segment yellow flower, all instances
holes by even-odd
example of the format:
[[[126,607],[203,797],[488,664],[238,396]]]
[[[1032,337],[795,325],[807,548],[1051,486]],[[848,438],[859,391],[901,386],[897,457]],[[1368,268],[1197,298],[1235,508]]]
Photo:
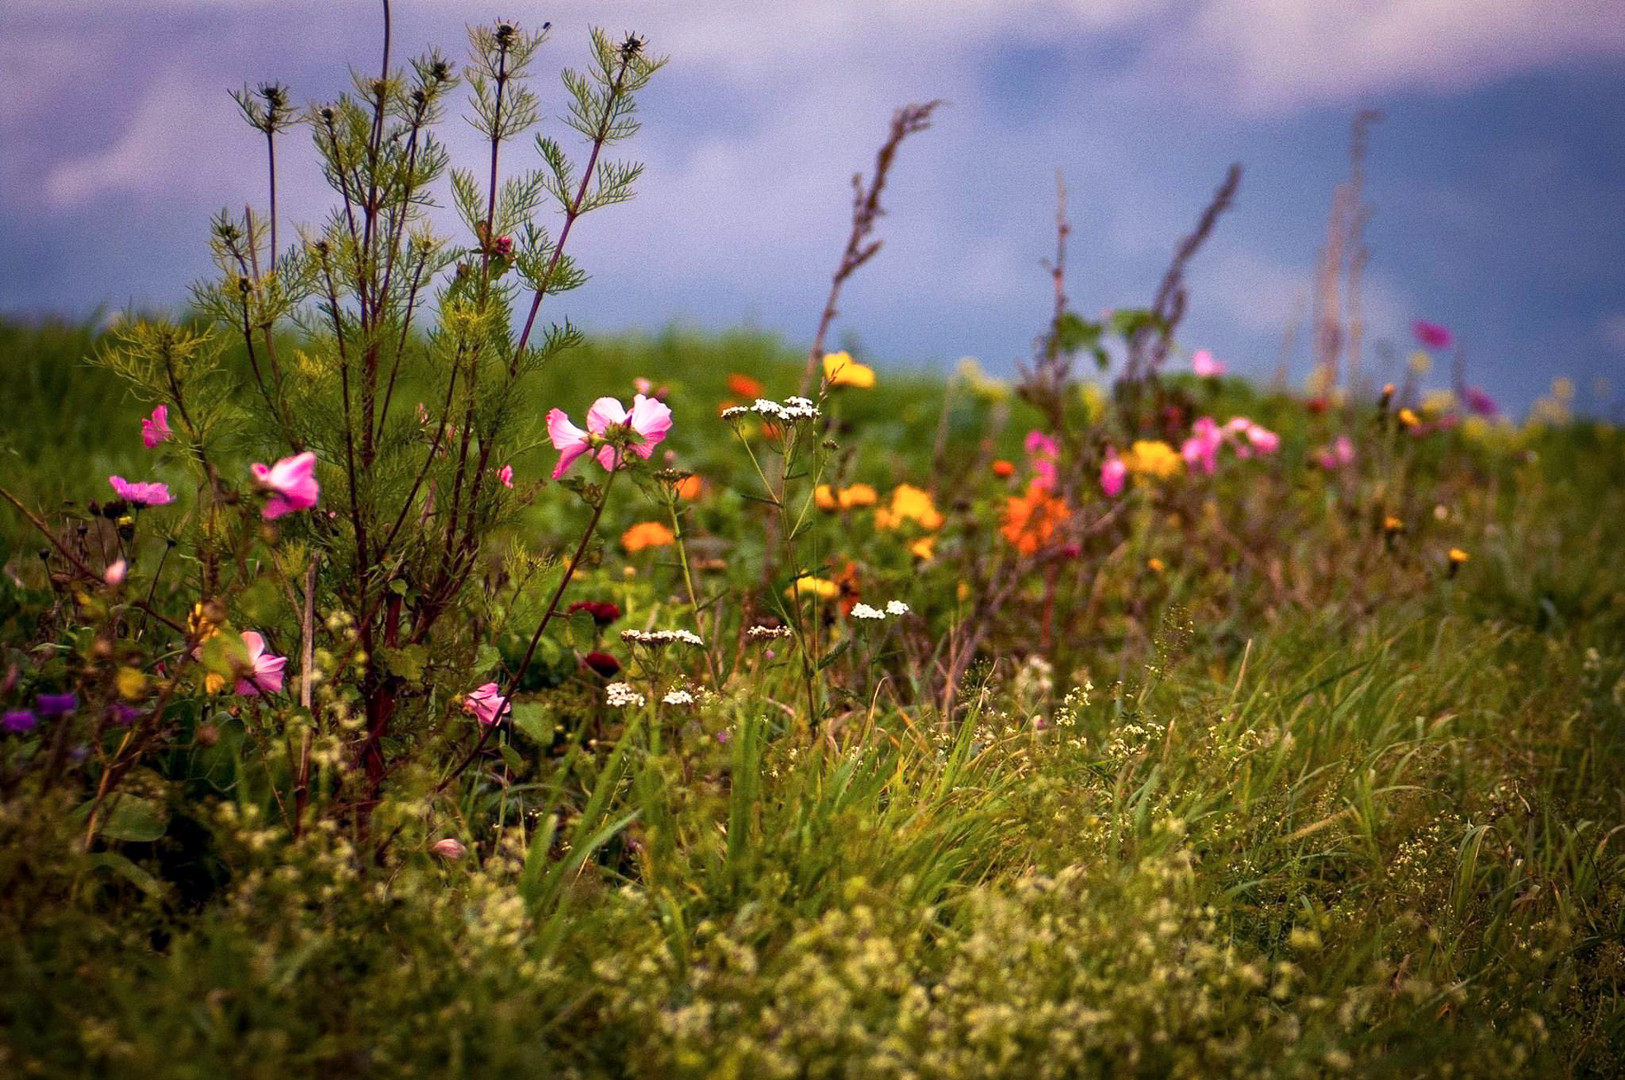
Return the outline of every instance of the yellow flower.
[[[815,504],[820,511],[832,512],[838,509],[839,504],[831,485],[824,484],[816,486],[814,494]]]
[[[1148,560],[1147,565],[1149,569],[1155,573],[1160,574],[1164,572],[1166,568],[1164,561],[1158,557],[1153,557]]]
[[[1450,562],[1455,565],[1459,565],[1467,562],[1470,558],[1469,553],[1462,549],[1458,548],[1451,548],[1448,553],[1448,557]]]
[[[877,509],[875,517],[876,527],[883,529],[891,529],[899,527],[906,521],[912,520],[928,531],[935,531],[944,524],[944,517],[936,508],[930,493],[920,488],[904,483],[893,489],[890,506]]]
[[[137,700],[145,694],[147,686],[147,677],[138,669],[128,666],[122,666],[117,669],[115,680],[115,687],[119,696],[127,700]]]
[[[839,587],[836,583],[827,579],[812,577],[803,577],[797,579],[790,587],[785,590],[785,595],[790,598],[811,595],[821,599],[831,599],[838,595]]]
[[[217,694],[223,691],[226,685],[227,681],[223,675],[210,671],[205,674],[205,691],[209,694]]]
[[[635,553],[647,548],[668,546],[675,542],[675,537],[670,528],[659,522],[650,521],[636,524],[627,529],[621,538],[621,544],[628,553]]]
[[[849,386],[862,389],[871,388],[875,385],[876,377],[873,368],[853,360],[849,353],[842,351],[824,354],[822,361],[824,377],[831,387]]]
[[[1130,473],[1163,479],[1178,475],[1183,469],[1184,462],[1179,453],[1166,442],[1159,440],[1137,440],[1121,458]]]
[[[1386,533],[1396,533],[1403,532],[1405,528],[1403,521],[1394,515],[1389,515],[1384,518],[1383,527]]]
[[[915,541],[909,548],[911,554],[917,558],[928,561],[934,558],[934,545],[936,541],[936,536],[926,536]]]
[[[1413,428],[1419,426],[1420,420],[1415,411],[1409,408],[1402,408],[1398,414],[1398,419],[1400,424],[1408,428]]]
[[[878,500],[877,492],[870,484],[856,483],[837,492],[829,485],[818,485],[814,493],[815,503],[820,510],[831,512],[875,505]]]

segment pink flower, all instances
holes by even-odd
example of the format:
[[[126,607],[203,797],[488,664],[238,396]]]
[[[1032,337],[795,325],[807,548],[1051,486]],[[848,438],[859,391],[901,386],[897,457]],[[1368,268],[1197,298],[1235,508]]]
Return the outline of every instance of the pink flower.
[[[1250,444],[1265,455],[1273,454],[1279,449],[1280,439],[1278,435],[1257,424],[1249,424],[1245,431],[1245,435]]]
[[[499,257],[506,258],[512,255],[514,248],[514,242],[512,236],[500,236],[493,242],[493,253]]]
[[[173,502],[173,497],[165,484],[158,482],[130,482],[119,476],[109,476],[109,483],[120,498],[138,506],[152,506],[163,505]]]
[[[602,397],[594,402],[587,415],[587,431],[577,428],[562,410],[555,408],[547,416],[549,436],[554,448],[560,451],[560,458],[552,475],[557,480],[575,460],[598,444],[596,456],[602,467],[612,471],[624,464],[616,447],[604,443],[604,435],[613,428],[627,428],[639,437],[629,448],[632,453],[645,459],[652,455],[654,446],[664,440],[671,426],[671,411],[662,403],[639,392],[629,413],[616,398]]]
[[[1192,357],[1192,370],[1195,375],[1202,378],[1216,378],[1226,374],[1227,368],[1226,362],[1216,359],[1209,350],[1197,350]]]
[[[1470,411],[1478,415],[1486,417],[1492,417],[1498,414],[1498,406],[1494,399],[1486,392],[1480,388],[1469,386],[1463,390],[1464,401]]]
[[[1024,446],[1035,474],[1034,485],[1046,491],[1055,491],[1058,484],[1057,460],[1059,455],[1059,447],[1054,439],[1037,430],[1028,433],[1024,442]]]
[[[115,588],[122,585],[127,575],[127,562],[123,559],[119,559],[106,567],[103,575],[105,583],[109,586]]]
[[[509,489],[513,489],[513,469],[511,465],[505,465],[499,469],[497,475],[500,482]]]
[[[144,446],[150,449],[172,438],[172,432],[167,423],[167,405],[159,405],[154,409],[150,419],[141,420],[142,439]]]
[[[295,456],[281,459],[269,467],[259,463],[253,463],[251,469],[255,479],[272,492],[262,512],[264,519],[273,520],[287,513],[309,509],[316,505],[319,495],[319,485],[314,475],[316,460],[315,452],[307,451]]]
[[[1330,471],[1351,464],[1355,457],[1355,449],[1351,440],[1345,435],[1340,435],[1329,448],[1322,450],[1316,460],[1321,468]]]
[[[468,852],[466,846],[456,839],[448,837],[438,841],[430,847],[430,853],[449,861],[458,861],[464,858]]]
[[[1453,342],[1453,333],[1442,325],[1419,319],[1412,323],[1412,332],[1417,342],[1425,348],[1439,350],[1450,348]]]
[[[508,700],[500,694],[499,684],[489,681],[466,695],[462,705],[463,712],[476,717],[481,724],[490,725],[497,723],[509,710]]]
[[[241,638],[247,650],[252,672],[245,678],[239,679],[235,686],[235,692],[242,696],[258,696],[262,693],[276,693],[282,691],[286,658],[268,654],[263,637],[256,631],[242,631]]]
[[[1209,474],[1215,473],[1217,453],[1224,440],[1224,434],[1212,418],[1205,416],[1198,419],[1193,426],[1193,434],[1182,444],[1181,455],[1187,465]]]
[[[1100,480],[1103,491],[1109,498],[1115,498],[1121,494],[1125,485],[1127,474],[1127,466],[1118,456],[1114,448],[1108,446],[1105,461],[1101,467]]]

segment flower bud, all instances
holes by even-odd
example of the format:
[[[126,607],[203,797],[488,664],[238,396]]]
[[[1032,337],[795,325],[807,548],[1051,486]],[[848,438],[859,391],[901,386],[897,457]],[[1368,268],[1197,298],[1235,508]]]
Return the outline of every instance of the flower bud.
[[[455,838],[447,837],[438,841],[430,847],[430,852],[435,855],[448,861],[459,861],[467,856],[467,850],[465,845]]]

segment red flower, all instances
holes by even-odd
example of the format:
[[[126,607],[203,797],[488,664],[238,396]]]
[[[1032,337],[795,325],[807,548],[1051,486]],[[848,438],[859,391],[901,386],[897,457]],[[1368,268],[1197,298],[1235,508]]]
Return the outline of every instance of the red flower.
[[[601,627],[607,627],[619,619],[622,613],[618,606],[610,602],[586,601],[578,601],[569,605],[567,613],[572,614],[578,611],[585,611],[591,615],[597,625]]]
[[[583,664],[605,679],[613,678],[620,670],[621,666],[618,660],[612,655],[602,652],[594,651],[586,654],[583,658]]]

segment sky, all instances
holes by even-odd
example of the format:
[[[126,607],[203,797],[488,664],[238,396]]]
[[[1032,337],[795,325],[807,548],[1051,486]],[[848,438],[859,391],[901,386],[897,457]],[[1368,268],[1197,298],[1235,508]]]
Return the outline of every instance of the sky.
[[[848,284],[832,335],[884,366],[949,368],[968,354],[996,373],[1014,370],[1049,317],[1056,169],[1065,174],[1072,227],[1067,293],[1080,313],[1147,305],[1173,250],[1233,161],[1245,166],[1237,204],[1192,264],[1180,349],[1209,348],[1241,373],[1267,379],[1281,361],[1283,337],[1304,312],[1334,185],[1347,174],[1350,119],[1359,108],[1381,109],[1367,160],[1366,365],[1380,374],[1410,351],[1409,323],[1420,316],[1452,327],[1466,352],[1469,379],[1520,411],[1562,374],[1577,381],[1583,407],[1618,413],[1625,385],[1625,16],[1616,0],[831,0],[819,2],[394,0],[395,56],[438,46],[460,59],[470,19],[553,23],[536,67],[550,134],[564,135],[558,68],[584,64],[588,26],[639,33],[670,59],[639,102],[645,127],[625,152],[647,164],[636,201],[585,218],[571,247],[593,280],[551,310],[593,332],[760,327],[801,348],[810,341],[848,225],[852,173],[867,170],[896,105],[943,98],[934,126],[905,144],[886,191],[882,252]],[[301,103],[327,100],[348,87],[348,67],[378,67],[382,5],[376,0],[7,0],[0,10],[0,312],[81,315],[100,309],[181,305],[189,282],[208,274],[207,219],[222,207],[266,202],[259,136],[239,121],[228,89],[280,79]],[[282,221],[317,221],[332,203],[307,144],[291,139],[278,162]],[[478,155],[474,131],[456,114],[444,126],[455,158]],[[1288,373],[1297,381],[1309,372],[1308,334],[1300,331]]]

